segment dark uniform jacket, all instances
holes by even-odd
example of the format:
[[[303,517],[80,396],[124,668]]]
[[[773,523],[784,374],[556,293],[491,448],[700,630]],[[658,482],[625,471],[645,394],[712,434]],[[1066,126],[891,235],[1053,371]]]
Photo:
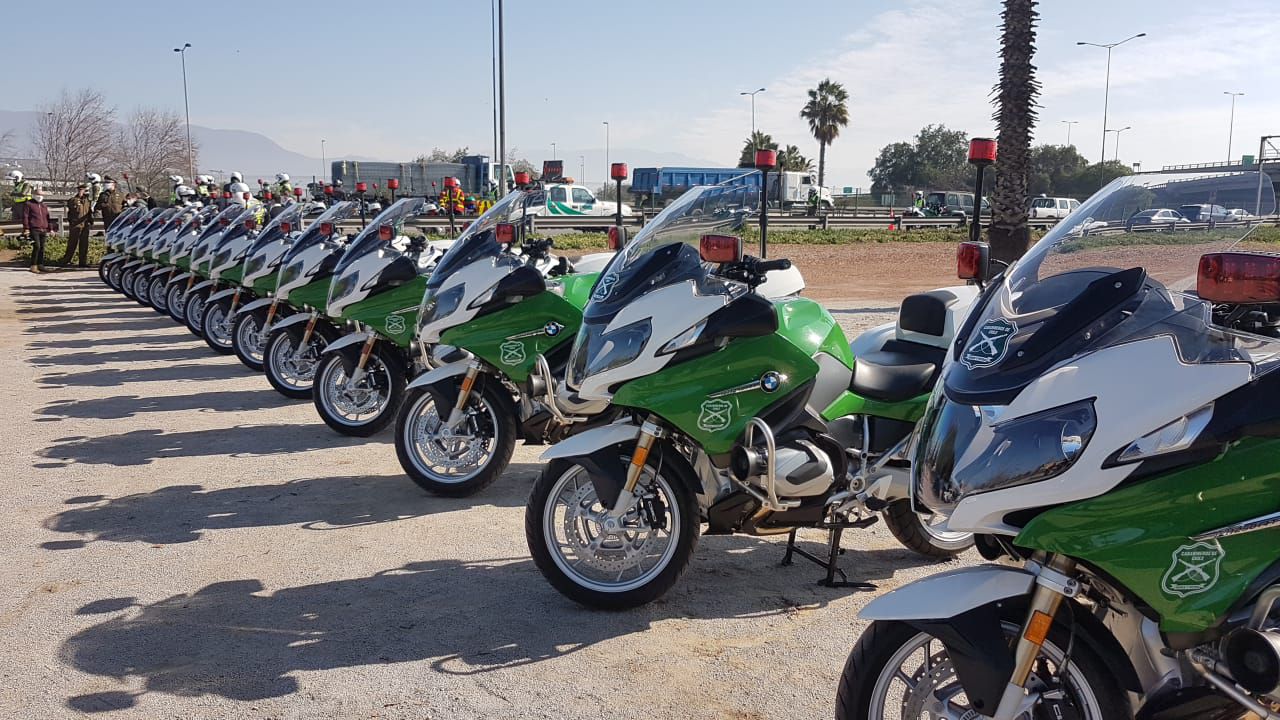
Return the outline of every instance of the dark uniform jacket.
[[[93,215],[93,204],[91,198],[87,195],[83,197],[77,195],[71,197],[67,202],[67,219],[69,224],[73,227],[78,227],[92,223]]]

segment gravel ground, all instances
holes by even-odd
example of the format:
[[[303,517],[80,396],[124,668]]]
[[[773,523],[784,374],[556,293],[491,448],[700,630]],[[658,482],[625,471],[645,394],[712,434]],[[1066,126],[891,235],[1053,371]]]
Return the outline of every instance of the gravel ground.
[[[623,614],[585,611],[553,591],[528,559],[522,528],[523,503],[538,466],[538,448],[518,448],[508,474],[478,497],[456,501],[424,495],[401,474],[388,433],[366,441],[338,437],[319,421],[311,404],[286,401],[231,357],[217,356],[181,327],[102,287],[94,274],[73,271],[41,276],[0,268],[0,346],[21,357],[0,379],[0,394],[13,420],[0,459],[10,469],[0,501],[0,545],[6,552],[0,606],[0,717],[45,718],[98,714],[118,718],[467,718],[830,717],[841,664],[863,625],[855,614],[874,594],[817,587],[819,569],[806,563],[780,568],[781,543],[748,537],[704,538],[687,573],[665,599]],[[851,576],[889,589],[957,563],[933,564],[902,550],[883,526],[845,535],[843,565]],[[891,319],[898,292],[885,292],[884,300],[833,305],[850,331]],[[823,535],[812,533],[806,547],[818,552]]]

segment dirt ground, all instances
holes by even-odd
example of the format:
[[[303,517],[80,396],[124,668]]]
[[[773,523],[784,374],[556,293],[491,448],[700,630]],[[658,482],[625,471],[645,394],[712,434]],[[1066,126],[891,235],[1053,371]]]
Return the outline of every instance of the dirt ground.
[[[320,422],[311,403],[287,401],[232,357],[217,355],[173,322],[104,288],[92,272],[37,274],[0,267],[0,347],[17,359],[0,378],[0,397],[10,418],[1,451],[0,544],[5,554],[0,600],[0,717],[221,718],[785,718],[830,717],[838,673],[863,625],[855,614],[874,594],[817,587],[818,568],[804,563],[782,568],[778,539],[703,537],[689,569],[668,596],[642,609],[619,613],[592,612],[574,605],[548,586],[529,559],[522,530],[524,501],[538,468],[538,448],[519,448],[506,476],[475,498],[452,500],[428,496],[403,477],[388,433],[364,441],[337,436]],[[913,290],[951,283],[951,247],[870,245],[853,248],[786,248],[808,278],[811,296],[828,299],[849,331],[892,318],[894,300]],[[933,564],[902,549],[883,526],[845,534],[843,565],[851,576],[887,589],[965,561]],[[819,552],[822,534],[805,536],[807,549]]]

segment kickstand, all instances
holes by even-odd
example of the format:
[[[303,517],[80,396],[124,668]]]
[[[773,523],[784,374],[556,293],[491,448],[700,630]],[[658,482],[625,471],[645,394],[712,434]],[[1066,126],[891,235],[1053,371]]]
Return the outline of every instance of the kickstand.
[[[781,565],[792,565],[793,555],[798,555],[818,565],[827,571],[826,577],[818,581],[819,585],[834,588],[848,588],[862,590],[875,590],[879,588],[874,584],[863,582],[849,581],[843,570],[839,568],[838,557],[845,551],[839,546],[844,527],[829,528],[829,553],[826,559],[821,558],[797,546],[796,541],[797,529],[792,529],[789,534],[786,550]],[[838,574],[840,578],[837,582],[835,577]]]

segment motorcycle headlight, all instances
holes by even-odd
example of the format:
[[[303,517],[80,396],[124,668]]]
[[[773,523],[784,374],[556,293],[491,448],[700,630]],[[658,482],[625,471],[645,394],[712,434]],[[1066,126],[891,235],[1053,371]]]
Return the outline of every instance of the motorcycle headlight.
[[[570,368],[570,382],[575,386],[588,377],[620,367],[636,359],[644,349],[652,333],[651,320],[645,319],[609,332],[603,332],[603,326],[583,326],[576,341]]]
[[[261,272],[265,267],[267,263],[267,259],[265,255],[255,255],[246,261],[244,276],[249,277]]]
[[[303,262],[296,262],[282,268],[278,284],[282,286],[291,284],[301,277],[303,270]]]
[[[947,513],[968,496],[1047,480],[1066,472],[1085,450],[1096,428],[1096,417],[1092,399],[989,425],[985,424],[993,414],[988,409],[952,403],[944,398],[927,412],[922,424],[915,465],[917,498],[930,510]]]
[[[420,315],[423,319],[422,323],[426,326],[443,319],[457,310],[465,294],[465,284],[453,287],[441,293],[433,293],[425,299]]]
[[[659,350],[658,354],[663,355],[673,353],[690,346],[696,343],[705,327],[708,322],[704,319],[677,336],[667,343]]]
[[[328,299],[327,305],[342,299],[355,290],[359,277],[359,273],[351,273],[335,280],[331,288]]]

